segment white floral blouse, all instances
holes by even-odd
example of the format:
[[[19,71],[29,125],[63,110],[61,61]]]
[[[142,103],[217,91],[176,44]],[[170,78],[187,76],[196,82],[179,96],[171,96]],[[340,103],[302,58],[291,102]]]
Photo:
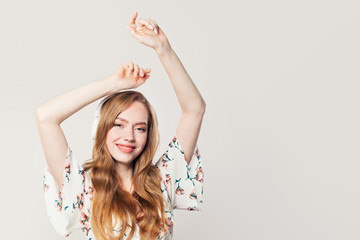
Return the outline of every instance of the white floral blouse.
[[[43,180],[43,189],[47,213],[52,224],[56,231],[61,235],[67,237],[74,231],[80,229],[85,233],[85,239],[91,240],[95,240],[90,222],[91,214],[91,204],[93,193],[92,183],[88,172],[84,171],[82,165],[78,164],[73,156],[70,148],[68,148],[65,165],[62,187],[63,187],[61,192],[46,163],[45,166]],[[203,169],[198,148],[196,145],[190,164],[187,164],[184,157],[184,153],[176,136],[175,136],[168,146],[165,152],[155,164],[160,169],[161,179],[161,188],[164,198],[169,204],[165,204],[165,211],[170,229],[170,234],[161,231],[157,239],[172,239],[173,225],[173,209],[197,210],[201,210],[203,191]],[[139,231],[139,227],[137,226],[132,239],[140,239]],[[115,228],[113,229],[115,237],[120,231],[119,224],[114,224]],[[127,239],[130,229],[121,239]]]

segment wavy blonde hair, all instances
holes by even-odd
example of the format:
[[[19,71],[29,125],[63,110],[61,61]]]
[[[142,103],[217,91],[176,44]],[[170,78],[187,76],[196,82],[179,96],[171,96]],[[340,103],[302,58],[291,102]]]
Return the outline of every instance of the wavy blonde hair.
[[[140,237],[143,239],[156,239],[161,230],[168,231],[167,220],[165,213],[164,200],[160,186],[161,179],[159,171],[152,163],[155,154],[159,143],[159,135],[156,115],[153,109],[147,100],[141,93],[134,91],[125,91],[110,95],[101,106],[99,122],[96,133],[92,155],[92,159],[83,165],[85,171],[91,170],[90,174],[94,190],[92,205],[92,209],[91,226],[96,238],[99,239],[122,239],[128,228],[132,228],[128,237],[129,240],[133,236],[137,222],[140,229]],[[134,190],[132,194],[121,188],[121,180],[115,170],[115,162],[106,146],[106,138],[108,131],[114,126],[115,118],[135,101],[141,102],[148,109],[148,132],[146,145],[143,150],[133,161],[133,180]],[[116,238],[113,236],[114,224],[113,219],[120,220],[120,235]]]

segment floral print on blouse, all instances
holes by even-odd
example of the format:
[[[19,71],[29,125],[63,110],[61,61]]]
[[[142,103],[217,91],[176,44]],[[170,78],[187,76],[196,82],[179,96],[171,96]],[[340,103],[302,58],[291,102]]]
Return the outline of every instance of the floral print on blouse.
[[[79,229],[83,231],[85,235],[85,239],[91,240],[95,240],[90,223],[91,213],[91,205],[93,194],[93,189],[89,173],[84,171],[82,165],[78,164],[74,157],[70,148],[68,148],[66,156],[65,166],[63,174],[63,182],[60,189],[50,171],[45,160],[45,166],[43,178],[43,189],[45,202],[47,213],[51,223],[57,232],[61,235],[67,237],[74,231]],[[155,164],[160,169],[161,181],[161,189],[165,201],[169,204],[165,204],[165,213],[168,219],[168,224],[171,233],[167,234],[161,230],[158,239],[172,239],[172,235],[174,223],[173,212],[174,209],[201,210],[203,191],[203,169],[198,147],[196,146],[189,166],[185,160],[184,153],[176,135],[169,144],[165,152]],[[120,225],[114,220],[114,236],[120,233]],[[140,240],[139,228],[137,225],[132,240]],[[130,229],[121,239],[127,239]]]

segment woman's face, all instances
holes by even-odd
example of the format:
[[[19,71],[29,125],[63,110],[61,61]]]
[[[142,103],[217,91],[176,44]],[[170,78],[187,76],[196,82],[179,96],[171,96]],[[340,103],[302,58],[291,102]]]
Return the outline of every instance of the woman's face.
[[[146,144],[148,131],[148,112],[146,108],[142,103],[138,102],[134,102],[126,109],[118,115],[114,123],[114,125],[109,131],[106,138],[106,144],[112,157],[119,163],[123,164],[128,165],[142,152]]]

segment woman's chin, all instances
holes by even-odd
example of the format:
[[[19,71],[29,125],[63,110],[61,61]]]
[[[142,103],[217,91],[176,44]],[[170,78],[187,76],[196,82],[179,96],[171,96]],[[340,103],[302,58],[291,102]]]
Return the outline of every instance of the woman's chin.
[[[127,165],[132,163],[135,158],[136,157],[130,156],[121,156],[118,155],[114,157],[113,155],[113,157],[116,162],[117,163]]]

